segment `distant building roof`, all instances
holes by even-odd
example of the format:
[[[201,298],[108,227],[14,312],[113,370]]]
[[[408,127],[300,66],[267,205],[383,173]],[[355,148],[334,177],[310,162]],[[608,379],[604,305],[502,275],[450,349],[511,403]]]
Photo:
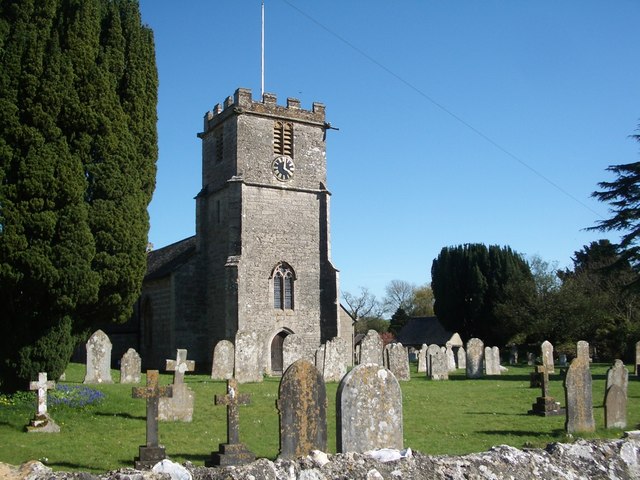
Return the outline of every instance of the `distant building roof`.
[[[154,250],[148,253],[147,262],[147,270],[145,280],[149,280],[162,277],[172,272],[178,267],[183,264],[195,253],[196,243],[196,237],[192,236],[157,250]]]
[[[410,319],[399,332],[396,340],[406,346],[414,346],[419,347],[423,344],[435,344],[443,346],[450,342],[453,347],[462,346],[462,342],[458,334],[446,331],[436,316],[431,317],[415,317]]]

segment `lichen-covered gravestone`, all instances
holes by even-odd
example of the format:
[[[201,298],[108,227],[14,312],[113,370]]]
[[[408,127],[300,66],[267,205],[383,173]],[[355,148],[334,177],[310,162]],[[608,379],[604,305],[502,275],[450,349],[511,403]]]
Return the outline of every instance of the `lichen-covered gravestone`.
[[[428,355],[429,363],[429,378],[433,380],[448,380],[448,375],[449,369],[447,360],[446,349],[444,353],[440,350]]]
[[[554,373],[554,348],[552,344],[548,341],[544,341],[541,346],[541,352],[543,365],[544,365],[546,370],[549,374]]]
[[[393,343],[387,345],[384,352],[386,356],[388,368],[396,377],[400,381],[406,381],[410,380],[409,362],[407,349],[400,343]]]
[[[480,378],[483,376],[484,350],[484,343],[479,338],[472,338],[467,342],[466,355],[466,377],[471,379]]]
[[[458,368],[462,369],[466,369],[466,352],[464,348],[463,347],[459,347],[457,353],[457,362]]]
[[[485,374],[488,376],[497,375],[496,371],[497,369],[495,363],[495,359],[493,354],[492,347],[486,346],[484,350],[484,364]]]
[[[184,382],[185,373],[195,370],[195,362],[191,360],[187,360],[187,349],[177,349],[176,360],[170,359],[166,360],[166,370],[174,372],[174,379],[173,383],[172,396],[160,399],[158,418],[163,421],[177,421],[190,422],[192,421],[194,405],[194,395],[190,388]]]
[[[112,344],[107,335],[101,330],[97,330],[89,339],[86,344],[86,374],[83,383],[88,384],[113,383],[111,376],[111,358]]]
[[[589,347],[587,342],[579,341],[577,348],[577,357],[571,362],[564,381],[564,385],[566,401],[566,416],[565,429],[568,433],[581,432],[591,432],[595,430],[595,423],[593,413],[592,390],[592,378],[589,367]]]
[[[418,351],[418,363],[417,372],[420,373],[426,373],[427,369],[426,360],[427,345],[426,344],[422,344],[422,348]]]
[[[234,376],[238,383],[259,382],[263,382],[263,370],[261,367],[261,355],[264,346],[259,341],[257,331],[252,331],[241,330],[236,333]]]
[[[499,347],[495,346],[490,349],[490,354],[492,369],[492,375],[501,375],[500,352]]]
[[[120,383],[130,384],[133,383],[139,383],[141,380],[141,358],[134,348],[129,348],[125,354],[121,357],[120,366]]]
[[[278,408],[280,419],[280,450],[279,457],[288,459],[309,455],[312,450],[326,451],[327,445],[327,423],[326,412],[327,406],[326,387],[321,373],[309,361],[302,359],[293,363],[285,372],[281,380],[279,390]]]
[[[440,346],[436,344],[431,344],[427,347],[426,352],[426,373],[427,377],[431,378],[431,356],[435,355],[435,354],[440,352]]]
[[[340,453],[353,452],[363,452],[380,448],[403,449],[403,425],[402,394],[399,383],[391,371],[379,365],[373,364],[362,364],[352,369],[343,379],[339,385],[336,404],[337,414],[337,448]]]
[[[233,377],[235,353],[233,343],[228,340],[221,340],[214,346],[212,365],[211,378],[215,380],[227,380]]]
[[[32,433],[56,433],[60,432],[60,428],[49,415],[47,409],[47,390],[54,389],[55,387],[55,382],[47,380],[47,372],[40,372],[38,376],[38,380],[30,382],[30,390],[37,391],[37,408],[35,416],[26,428],[27,432]]]
[[[456,359],[452,346],[448,344],[447,346],[446,344],[446,351],[447,365],[449,372],[455,371],[457,367],[456,364]]]
[[[617,359],[612,367],[608,368],[604,403],[605,415],[605,428],[625,428],[627,423],[626,417],[627,403],[628,375],[628,371],[621,360]]]
[[[383,349],[384,347],[383,342],[378,332],[370,329],[360,343],[360,364],[374,364],[382,366],[383,364]]]
[[[349,353],[349,345],[346,339],[336,337],[325,344],[324,363],[322,373],[325,382],[339,382],[347,372],[347,368]]]

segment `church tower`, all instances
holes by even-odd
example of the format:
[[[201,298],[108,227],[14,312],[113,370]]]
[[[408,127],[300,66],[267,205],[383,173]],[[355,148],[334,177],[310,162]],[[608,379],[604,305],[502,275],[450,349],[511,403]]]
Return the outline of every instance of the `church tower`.
[[[277,105],[275,95],[265,93],[261,101],[253,101],[250,89],[237,89],[234,95],[205,115],[203,132],[198,134],[202,142],[202,189],[196,198],[196,249],[200,274],[203,283],[205,319],[210,351],[220,339],[234,340],[237,331],[254,331],[258,334],[265,372],[278,374],[282,369],[282,342],[291,333],[302,335],[310,345],[319,345],[340,334],[338,276],[330,257],[329,206],[330,194],[326,187],[325,106],[314,102],[311,110],[302,109],[298,100],[289,97],[286,107]]]

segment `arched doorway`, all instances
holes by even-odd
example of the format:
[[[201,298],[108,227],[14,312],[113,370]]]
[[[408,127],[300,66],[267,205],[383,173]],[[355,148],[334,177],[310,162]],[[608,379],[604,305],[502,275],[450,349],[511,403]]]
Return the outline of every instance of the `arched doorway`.
[[[283,371],[283,345],[284,339],[290,334],[286,331],[282,331],[275,335],[271,343],[271,371],[273,375],[282,375]]]

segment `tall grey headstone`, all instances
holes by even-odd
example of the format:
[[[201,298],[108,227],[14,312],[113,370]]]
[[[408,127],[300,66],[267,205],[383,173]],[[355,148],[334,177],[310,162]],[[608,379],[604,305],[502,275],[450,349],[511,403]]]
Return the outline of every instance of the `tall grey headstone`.
[[[214,380],[227,380],[233,378],[235,358],[235,349],[233,343],[228,340],[221,340],[214,346],[212,365],[211,378]]]
[[[235,379],[238,383],[259,382],[263,382],[263,368],[261,368],[261,356],[264,346],[259,340],[257,332],[253,331],[239,330],[236,334],[234,372]]]
[[[326,451],[327,445],[327,419],[326,415],[327,405],[326,387],[321,373],[308,360],[302,359],[293,363],[284,373],[279,386],[279,398],[277,403],[280,419],[280,450],[279,457],[290,459],[308,455],[314,450]]]
[[[456,358],[453,349],[451,345],[447,345],[446,347],[446,351],[447,365],[449,371],[455,371],[457,367],[456,364]]]
[[[113,383],[110,370],[112,345],[107,335],[101,330],[96,330],[86,343],[86,374],[83,383],[88,384]]]
[[[164,421],[173,421],[192,422],[194,407],[194,394],[184,381],[185,373],[195,370],[195,362],[187,359],[188,353],[186,349],[177,349],[175,360],[171,359],[166,360],[166,370],[175,372],[172,387],[172,396],[168,397],[160,398],[158,409],[158,419]]]
[[[348,341],[345,339],[337,336],[325,344],[324,359],[324,363],[322,373],[325,382],[339,382],[347,372],[348,360],[350,355],[350,351]]]
[[[410,380],[410,373],[407,349],[400,343],[390,343],[385,348],[385,353],[387,360],[388,368],[395,376],[398,381],[406,381]]]
[[[501,371],[500,352],[499,347],[495,346],[491,348],[492,362],[494,371],[493,375],[501,375]]]
[[[426,354],[426,371],[427,377],[431,377],[431,361],[430,357],[441,351],[439,346],[435,344],[431,344],[427,347]]]
[[[443,353],[442,351],[438,351],[433,354],[429,356],[429,378],[433,380],[448,380],[448,374],[449,370],[448,365],[446,351]]]
[[[518,363],[518,358],[519,354],[517,345],[511,345],[510,348],[509,364],[512,365],[517,365]]]
[[[608,368],[604,403],[605,415],[605,428],[625,428],[627,423],[626,414],[627,407],[628,371],[621,360],[617,359],[612,367]]]
[[[337,410],[337,450],[342,453],[351,452],[361,453],[371,450],[384,448],[403,449],[403,425],[402,394],[399,383],[392,372],[377,364],[361,364],[352,369],[342,380],[338,389],[336,406]]]
[[[484,365],[485,375],[489,376],[496,375],[496,369],[494,357],[493,352],[491,347],[487,346],[484,349]]]
[[[592,378],[589,367],[588,343],[581,340],[578,344],[578,356],[574,358],[569,367],[564,381],[564,385],[566,402],[566,416],[565,429],[568,433],[581,432],[591,432],[595,430],[595,424],[593,412],[592,391]]]
[[[360,347],[360,364],[366,364],[373,363],[382,366],[383,364],[383,349],[384,347],[383,342],[378,332],[374,330],[369,330],[361,342]]]
[[[545,368],[548,373],[554,373],[554,347],[550,342],[545,340],[541,345],[541,349],[542,361]]]
[[[120,366],[120,383],[131,384],[131,383],[136,384],[141,382],[141,358],[134,348],[129,348],[125,354],[121,357]]]
[[[457,362],[458,368],[462,369],[466,369],[466,352],[464,348],[463,347],[459,347],[457,351]]]
[[[466,377],[471,379],[480,378],[483,376],[484,350],[484,343],[479,338],[472,338],[467,342],[466,355]]]
[[[315,346],[310,344],[305,338],[305,337],[299,334],[290,334],[283,340],[283,371],[286,371],[287,368],[296,361],[300,359],[304,359],[309,361],[313,361],[315,350]]]
[[[418,364],[417,369],[418,373],[426,373],[427,369],[426,360],[427,345],[423,343],[421,348],[418,352]]]

